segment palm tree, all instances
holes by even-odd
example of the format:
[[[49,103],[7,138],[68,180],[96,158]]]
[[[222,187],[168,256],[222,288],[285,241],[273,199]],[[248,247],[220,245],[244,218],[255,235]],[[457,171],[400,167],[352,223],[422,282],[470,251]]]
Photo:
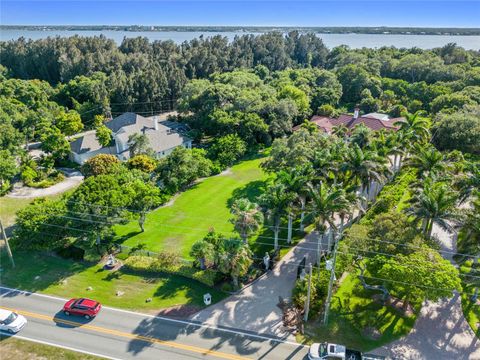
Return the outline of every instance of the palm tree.
[[[301,167],[296,167],[289,172],[282,170],[277,174],[277,181],[285,186],[288,191],[295,194],[295,198],[289,208],[288,217],[288,231],[287,240],[289,244],[292,238],[293,214],[295,207],[295,202],[298,201],[300,206],[300,231],[304,231],[304,223],[305,209],[308,192],[307,184],[311,178],[311,168],[306,166]]]
[[[329,187],[325,183],[321,183],[316,187],[310,186],[310,193],[312,210],[310,215],[315,219],[315,226],[320,235],[318,240],[317,249],[317,259],[320,260],[320,245],[325,235],[327,228],[327,224],[330,228],[330,234],[333,235],[328,237],[328,252],[331,248],[331,237],[335,238],[337,227],[335,223],[335,214],[345,211],[349,206],[344,189],[335,186]]]
[[[394,125],[398,125],[399,129],[398,131],[404,135],[406,139],[410,140],[413,143],[420,142],[420,143],[428,141],[430,137],[430,129],[431,123],[429,119],[422,116],[425,113],[422,111],[418,111],[413,114],[406,112],[402,114],[404,119],[404,120],[395,122]]]
[[[415,149],[414,154],[408,161],[408,165],[415,168],[419,171],[419,176],[422,178],[433,174],[437,175],[443,171],[445,167],[444,157],[442,153],[437,150],[432,146],[425,146],[417,145],[413,148]]]
[[[346,139],[348,133],[348,129],[349,130],[347,126],[343,124],[339,124],[341,125],[334,126],[332,129],[332,134],[336,135],[338,138],[342,139]]]
[[[385,164],[385,160],[378,156],[376,152],[368,150],[362,150],[356,143],[351,150],[347,153],[345,161],[341,166],[341,170],[348,173],[351,181],[354,184],[361,187],[360,193],[366,192],[366,197],[367,203],[370,198],[370,188],[373,181],[381,183],[391,172]]]
[[[467,170],[465,176],[458,181],[457,185],[460,189],[460,201],[464,202],[471,198],[476,199],[480,198],[480,164],[471,163],[467,166]]]
[[[238,288],[239,283],[238,278],[246,274],[253,261],[252,260],[252,253],[248,246],[241,241],[233,239],[229,239],[224,242],[223,246],[223,250],[218,256],[218,265],[219,269],[222,273],[230,275],[232,279],[235,288]]]
[[[231,209],[231,213],[235,216],[231,221],[234,225],[236,231],[238,231],[245,244],[247,243],[248,236],[253,233],[257,231],[263,223],[264,217],[257,204],[253,203],[247,198],[241,198],[236,200],[233,204]]]
[[[287,191],[286,186],[280,183],[270,184],[265,193],[260,198],[260,202],[265,209],[268,217],[272,223],[274,235],[274,246],[275,250],[278,249],[278,240],[280,229],[281,219],[283,216],[288,214],[290,204],[291,204],[295,197],[294,193]]]
[[[407,212],[415,217],[417,221],[422,221],[422,230],[425,236],[429,238],[432,236],[433,224],[436,224],[445,230],[450,232],[452,228],[448,221],[458,219],[458,215],[455,211],[455,206],[458,199],[458,194],[450,190],[445,183],[439,182],[434,182],[430,179],[427,179],[424,183],[424,187],[422,191],[415,195],[412,200],[413,206],[406,210]]]
[[[215,250],[214,245],[204,240],[199,240],[193,244],[190,252],[190,256],[197,259],[200,265],[200,267],[203,271],[206,267],[206,263],[209,262],[209,263],[213,262],[215,254]]]
[[[371,140],[372,134],[372,130],[362,123],[356,126],[355,126],[351,134],[350,138],[350,142],[354,144],[357,144],[362,149],[369,145]]]

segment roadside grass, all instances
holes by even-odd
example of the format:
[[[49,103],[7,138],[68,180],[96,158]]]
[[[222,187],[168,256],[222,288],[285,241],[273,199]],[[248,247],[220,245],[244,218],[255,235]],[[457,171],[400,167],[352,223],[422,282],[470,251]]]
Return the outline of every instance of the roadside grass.
[[[163,250],[179,252],[183,257],[188,258],[191,247],[194,242],[203,238],[212,227],[226,237],[238,236],[234,231],[233,225],[229,220],[233,217],[230,213],[230,207],[234,200],[243,197],[247,197],[253,200],[263,192],[267,177],[259,166],[263,159],[261,156],[254,159],[244,161],[234,166],[226,173],[204,179],[176,197],[172,205],[163,207],[148,213],[145,224],[145,232],[141,233],[137,222],[133,221],[125,225],[119,225],[115,228],[119,241],[128,246],[134,247],[144,243],[148,250],[156,252]]]
[[[307,324],[305,328],[305,335],[296,337],[298,341],[307,343],[318,342],[330,342],[342,344],[361,351],[368,351],[393,341],[409,333],[415,323],[416,315],[408,317],[401,314],[393,308],[385,306],[373,300],[372,296],[379,293],[373,291],[365,290],[356,276],[349,274],[342,283],[337,292],[333,295],[331,306],[328,326],[322,326],[323,316]],[[419,303],[414,308],[419,311]]]
[[[103,269],[100,265],[86,262],[78,262],[47,254],[18,251],[14,253],[16,264],[16,269],[10,268],[7,258],[3,252],[2,261],[1,285],[34,292],[39,292],[66,298],[79,297],[91,297],[106,305],[125,309],[152,312],[161,309],[178,305],[189,305],[204,308],[203,295],[208,292],[212,295],[213,303],[222,300],[226,295],[221,292],[190,279],[175,275],[143,276],[124,272],[120,270],[113,272]],[[116,296],[117,291],[124,292],[122,296]],[[87,291],[88,287],[92,286],[93,290]],[[151,302],[146,302],[147,298],[152,298]]]
[[[469,277],[463,276],[462,279],[462,285],[463,289],[461,297],[462,303],[462,309],[465,317],[470,326],[476,335],[476,336],[480,338],[480,306],[478,302],[476,304],[471,301],[471,297],[474,293],[476,287],[480,287],[480,283],[478,280],[468,281]],[[468,260],[461,264],[459,268],[461,275],[478,276],[480,273],[479,268],[474,266],[472,261]],[[480,294],[479,297],[480,300]]]
[[[104,358],[98,357],[56,347],[29,341],[23,340],[8,336],[0,335],[0,352],[2,360],[16,360],[20,359],[39,360],[99,360]]]

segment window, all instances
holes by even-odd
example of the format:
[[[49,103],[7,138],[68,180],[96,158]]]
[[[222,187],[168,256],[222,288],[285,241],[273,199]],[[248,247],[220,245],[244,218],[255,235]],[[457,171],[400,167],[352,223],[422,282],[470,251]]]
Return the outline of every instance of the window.
[[[5,325],[7,325],[15,321],[18,317],[18,315],[12,312],[2,323]]]

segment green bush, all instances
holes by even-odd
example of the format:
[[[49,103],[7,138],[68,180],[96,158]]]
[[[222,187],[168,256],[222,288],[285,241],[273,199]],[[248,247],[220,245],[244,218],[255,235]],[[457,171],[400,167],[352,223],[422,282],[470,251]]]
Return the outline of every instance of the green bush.
[[[188,278],[195,280],[208,286],[213,287],[218,279],[217,271],[212,269],[201,270],[194,268],[190,265],[182,264],[180,262],[172,264],[172,263],[165,262],[165,258],[171,260],[171,256],[162,257],[161,259],[147,256],[134,255],[127,258],[124,263],[124,267],[128,270],[136,272],[144,272],[154,274],[163,273],[179,275]]]
[[[330,275],[330,272],[322,268],[319,277],[318,270],[313,272],[310,299],[310,314],[316,314],[320,313],[327,295]],[[308,274],[304,280],[298,279],[292,292],[292,300],[294,305],[300,309],[304,309],[308,288]]]
[[[21,178],[25,185],[30,187],[37,188],[46,188],[51,186],[63,180],[64,180],[64,175],[60,172],[54,171],[48,174],[43,171],[39,169],[35,169],[29,166],[25,166],[21,174]]]
[[[410,187],[417,177],[415,169],[408,169],[398,175],[395,181],[385,186],[381,191],[373,207],[369,210],[367,212],[362,221],[369,221],[374,219],[379,214],[388,212],[399,205],[405,193]]]
[[[3,184],[0,185],[0,196],[2,196],[6,194],[10,189],[11,188],[11,184],[10,181],[6,180],[4,180]]]

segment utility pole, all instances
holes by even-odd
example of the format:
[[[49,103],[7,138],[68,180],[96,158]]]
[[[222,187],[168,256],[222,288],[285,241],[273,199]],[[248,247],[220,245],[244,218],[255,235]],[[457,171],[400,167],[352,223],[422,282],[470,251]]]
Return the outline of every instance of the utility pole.
[[[341,237],[340,237],[336,240],[333,253],[333,260],[330,277],[328,291],[328,293],[326,301],[324,319],[324,325],[327,325],[328,323],[329,310],[331,301],[333,288],[333,284],[335,277],[335,270],[338,245]]]
[[[1,220],[0,218],[0,230],[6,246],[7,252],[8,255],[12,264],[12,267],[15,268],[15,264],[8,240]]]
[[[309,263],[309,275],[308,284],[307,297],[305,307],[304,321],[307,322],[308,320],[309,311],[310,303],[311,290],[312,274],[312,263]]]

